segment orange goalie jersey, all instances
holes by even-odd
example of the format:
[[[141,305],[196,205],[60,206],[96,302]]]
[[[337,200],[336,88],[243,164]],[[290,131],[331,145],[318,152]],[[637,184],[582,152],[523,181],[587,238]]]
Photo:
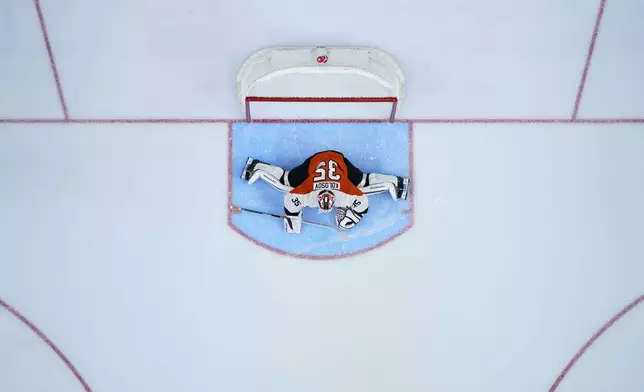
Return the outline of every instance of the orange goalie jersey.
[[[363,192],[349,180],[349,171],[344,157],[341,153],[334,151],[324,151],[312,156],[308,164],[308,177],[291,191],[292,194],[307,194],[313,191],[329,190],[334,191],[339,191],[345,194],[353,196],[362,196]]]
[[[308,158],[304,163],[285,175],[293,189],[284,196],[284,208],[287,216],[301,216],[302,207],[318,207],[323,212],[330,212],[332,208],[336,207],[336,220],[338,225],[343,228],[350,228],[357,224],[368,210],[368,197],[356,186],[363,179],[363,173],[353,166],[341,153],[334,151],[323,151]]]

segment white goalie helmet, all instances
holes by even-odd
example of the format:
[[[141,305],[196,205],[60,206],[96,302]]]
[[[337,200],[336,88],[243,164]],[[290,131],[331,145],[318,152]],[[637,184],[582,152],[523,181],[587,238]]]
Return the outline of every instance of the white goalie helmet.
[[[333,208],[335,203],[335,196],[332,191],[326,190],[322,190],[318,195],[318,204],[320,212],[326,213],[330,212]]]

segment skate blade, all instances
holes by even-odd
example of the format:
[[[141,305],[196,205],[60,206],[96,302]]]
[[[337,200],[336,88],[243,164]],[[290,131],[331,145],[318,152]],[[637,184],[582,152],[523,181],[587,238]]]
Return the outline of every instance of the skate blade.
[[[401,197],[401,199],[406,200],[408,196],[409,190],[409,186],[410,182],[409,178],[405,178],[404,180],[403,178],[403,191]]]
[[[245,165],[243,170],[242,171],[240,178],[247,181],[250,176],[250,174],[248,171],[248,169],[252,163],[254,159],[252,157],[248,157],[248,158]]]

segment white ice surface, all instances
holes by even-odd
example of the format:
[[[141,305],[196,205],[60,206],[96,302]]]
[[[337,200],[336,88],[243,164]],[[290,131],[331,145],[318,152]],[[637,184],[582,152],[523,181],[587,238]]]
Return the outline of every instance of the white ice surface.
[[[417,125],[415,129],[415,228],[382,249],[344,261],[314,262],[281,257],[247,242],[226,226],[226,125],[115,125],[2,125],[0,135],[0,182],[6,186],[0,205],[1,262],[0,267],[0,296],[30,317],[57,342],[96,390],[277,390],[470,391],[546,391],[568,361],[595,331],[642,291],[642,248],[644,183],[641,177],[643,136],[639,126]],[[635,313],[591,350],[595,358],[611,358],[610,371],[603,374],[586,365],[573,370],[576,378],[591,377],[602,385],[618,383],[636,391],[642,380],[627,367],[641,356],[640,346],[623,348],[622,340],[641,341],[640,319]]]
[[[644,40],[644,2],[625,0],[609,0],[607,4],[597,41],[596,52],[593,57],[581,110],[580,115],[588,117],[644,117],[644,100],[642,95],[644,90],[644,52],[641,48]]]
[[[262,47],[281,45],[361,45],[377,47],[391,54],[400,64],[408,83],[407,100],[401,112],[403,118],[454,117],[567,117],[571,115],[599,1],[571,0],[563,1],[494,0],[483,3],[474,0],[444,1],[399,1],[333,0],[318,2],[283,0],[279,3],[256,0],[223,3],[204,0],[168,1],[128,1],[42,0],[44,10],[70,110],[77,117],[193,117],[241,118],[242,111],[235,99],[234,77],[246,57]],[[637,55],[631,47],[619,47],[618,54],[627,61]],[[635,31],[636,37],[641,37],[641,28]]]
[[[365,256],[329,263],[285,259],[247,242],[226,226],[227,129],[225,124],[70,125],[0,124],[0,297],[28,317],[60,347],[96,391],[260,390],[299,391],[547,391],[568,361],[605,322],[644,291],[643,125],[415,125],[415,227],[405,236]],[[239,66],[254,50],[271,45],[374,45],[394,55],[407,77],[408,92],[401,118],[551,117],[570,118],[600,1],[386,1],[265,2],[155,1],[41,0],[67,101],[72,117],[240,118],[244,114],[236,98],[234,79]],[[641,53],[644,31],[638,2],[609,0],[579,113],[585,117],[642,116]],[[63,117],[33,2],[6,0],[0,5],[0,117]],[[571,371],[559,390],[644,390],[642,378],[632,367],[642,362],[642,309],[637,307],[596,343]],[[0,309],[0,388],[27,379],[18,390],[34,392],[45,382],[53,392],[76,390],[69,372],[42,343]]]
[[[0,119],[8,117],[19,118],[61,118],[63,114],[59,104],[55,83],[46,50],[35,6],[32,1],[10,0],[2,0],[0,4]]]

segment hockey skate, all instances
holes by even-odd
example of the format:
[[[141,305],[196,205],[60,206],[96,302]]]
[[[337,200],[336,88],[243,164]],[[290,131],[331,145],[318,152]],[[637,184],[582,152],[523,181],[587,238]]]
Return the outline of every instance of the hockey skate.
[[[260,161],[255,159],[251,157],[248,157],[244,169],[243,168],[240,178],[246,181],[249,181],[251,177],[256,165],[262,161]]]
[[[397,195],[399,200],[406,200],[408,196],[409,190],[410,181],[409,178],[398,177],[397,191]]]

